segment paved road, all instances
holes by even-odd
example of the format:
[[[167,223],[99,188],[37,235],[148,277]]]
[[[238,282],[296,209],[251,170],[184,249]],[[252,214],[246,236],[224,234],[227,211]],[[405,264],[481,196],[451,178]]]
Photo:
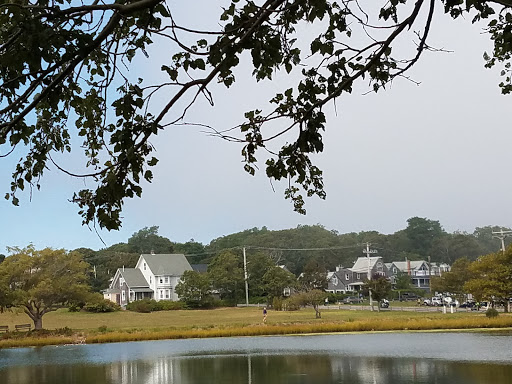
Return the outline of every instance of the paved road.
[[[381,308],[381,311],[400,311],[423,312],[443,312],[443,307],[417,306],[409,306],[405,307],[401,306],[394,306],[392,305],[388,308]],[[371,310],[371,307],[368,305],[354,305],[343,304],[339,305],[334,305],[322,306],[323,310]],[[468,311],[464,308],[453,308],[453,312],[465,312]],[[451,311],[449,307],[445,308],[448,314]],[[375,304],[374,306],[374,310],[378,310]]]

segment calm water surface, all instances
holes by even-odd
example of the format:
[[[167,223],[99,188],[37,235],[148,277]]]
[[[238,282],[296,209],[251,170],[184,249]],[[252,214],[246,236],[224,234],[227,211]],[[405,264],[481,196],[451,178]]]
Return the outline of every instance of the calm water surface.
[[[512,384],[512,336],[504,334],[424,333],[398,334],[380,334],[233,338],[194,340],[179,340],[13,349],[0,351],[0,384],[50,384],[58,383],[95,384],[212,383],[285,384],[326,383],[352,384],[362,383],[391,384],[419,383],[456,384],[488,383],[493,384]]]

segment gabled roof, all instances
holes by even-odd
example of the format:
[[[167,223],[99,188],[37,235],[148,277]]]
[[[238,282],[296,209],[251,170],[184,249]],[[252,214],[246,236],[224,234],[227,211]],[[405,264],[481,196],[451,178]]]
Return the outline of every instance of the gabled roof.
[[[149,268],[155,276],[163,275],[178,276],[182,276],[185,271],[192,270],[192,268],[187,260],[183,254],[142,254],[136,266],[140,265],[141,259],[143,258],[147,264]]]
[[[393,262],[393,265],[397,268],[402,272],[408,272],[408,263],[410,263],[410,267],[411,271],[414,270],[419,269],[424,263],[425,265],[425,261],[421,260],[417,261],[399,261]]]
[[[381,257],[359,257],[352,268],[349,269],[353,271],[353,272],[360,273],[367,273],[368,271],[368,260],[369,258],[370,268],[372,270],[374,266],[377,261],[381,260]]]
[[[128,287],[132,288],[137,287],[144,287],[149,288],[149,286],[141,271],[135,268],[124,268],[124,270],[119,268],[119,273],[124,279]]]
[[[197,272],[202,273],[206,273],[208,268],[208,264],[191,264],[192,269]]]

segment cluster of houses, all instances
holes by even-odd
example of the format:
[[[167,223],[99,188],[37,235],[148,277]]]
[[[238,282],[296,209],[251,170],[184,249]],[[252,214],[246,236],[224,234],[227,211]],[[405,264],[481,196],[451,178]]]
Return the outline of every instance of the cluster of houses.
[[[191,265],[183,254],[142,254],[137,261],[135,268],[121,268],[117,270],[110,284],[109,288],[104,291],[104,297],[124,307],[130,302],[146,299],[177,301],[179,298],[175,290],[184,272],[194,270],[205,273],[207,267],[203,264]],[[401,261],[389,263],[384,263],[381,257],[359,257],[351,268],[345,268],[339,265],[334,272],[327,272],[328,285],[327,292],[336,293],[350,293],[360,291],[369,273],[372,278],[377,275],[387,277],[393,284],[399,274],[406,274],[410,276],[412,284],[418,288],[429,289],[431,276],[439,276],[450,270],[450,266],[446,264],[430,263],[430,267],[426,261]]]
[[[397,261],[389,263],[384,263],[381,257],[359,257],[351,268],[345,268],[341,266],[336,267],[336,271],[328,272],[328,287],[326,291],[332,293],[348,293],[360,291],[369,273],[372,278],[376,276],[382,276],[388,278],[392,284],[395,284],[397,277],[402,274],[410,275],[411,283],[414,287],[426,290],[430,290],[430,278],[433,276],[440,276],[445,272],[450,271],[450,265],[443,263],[429,263],[423,260],[415,261],[408,260],[404,261]]]

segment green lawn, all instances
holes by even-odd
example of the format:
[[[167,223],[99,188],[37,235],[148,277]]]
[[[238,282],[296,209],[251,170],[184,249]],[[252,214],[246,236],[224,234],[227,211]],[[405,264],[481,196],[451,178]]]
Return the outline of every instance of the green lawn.
[[[251,308],[223,308],[208,310],[191,310],[163,311],[144,314],[128,311],[123,311],[97,314],[84,312],[74,313],[64,309],[44,315],[43,320],[43,328],[48,329],[56,329],[66,327],[76,330],[93,330],[105,325],[111,330],[136,329],[179,329],[244,326],[262,324],[262,308],[249,307]],[[312,309],[303,309],[299,311],[289,312],[269,310],[267,324],[285,324],[326,323],[365,320],[372,320],[378,321],[395,319],[399,320],[413,319],[472,318],[476,316],[484,317],[484,313],[468,312],[462,312],[451,314],[399,311],[374,312],[358,310],[322,310],[322,319],[316,319]],[[0,314],[0,325],[8,325],[10,329],[14,329],[14,324],[32,323],[27,314],[6,312]]]

